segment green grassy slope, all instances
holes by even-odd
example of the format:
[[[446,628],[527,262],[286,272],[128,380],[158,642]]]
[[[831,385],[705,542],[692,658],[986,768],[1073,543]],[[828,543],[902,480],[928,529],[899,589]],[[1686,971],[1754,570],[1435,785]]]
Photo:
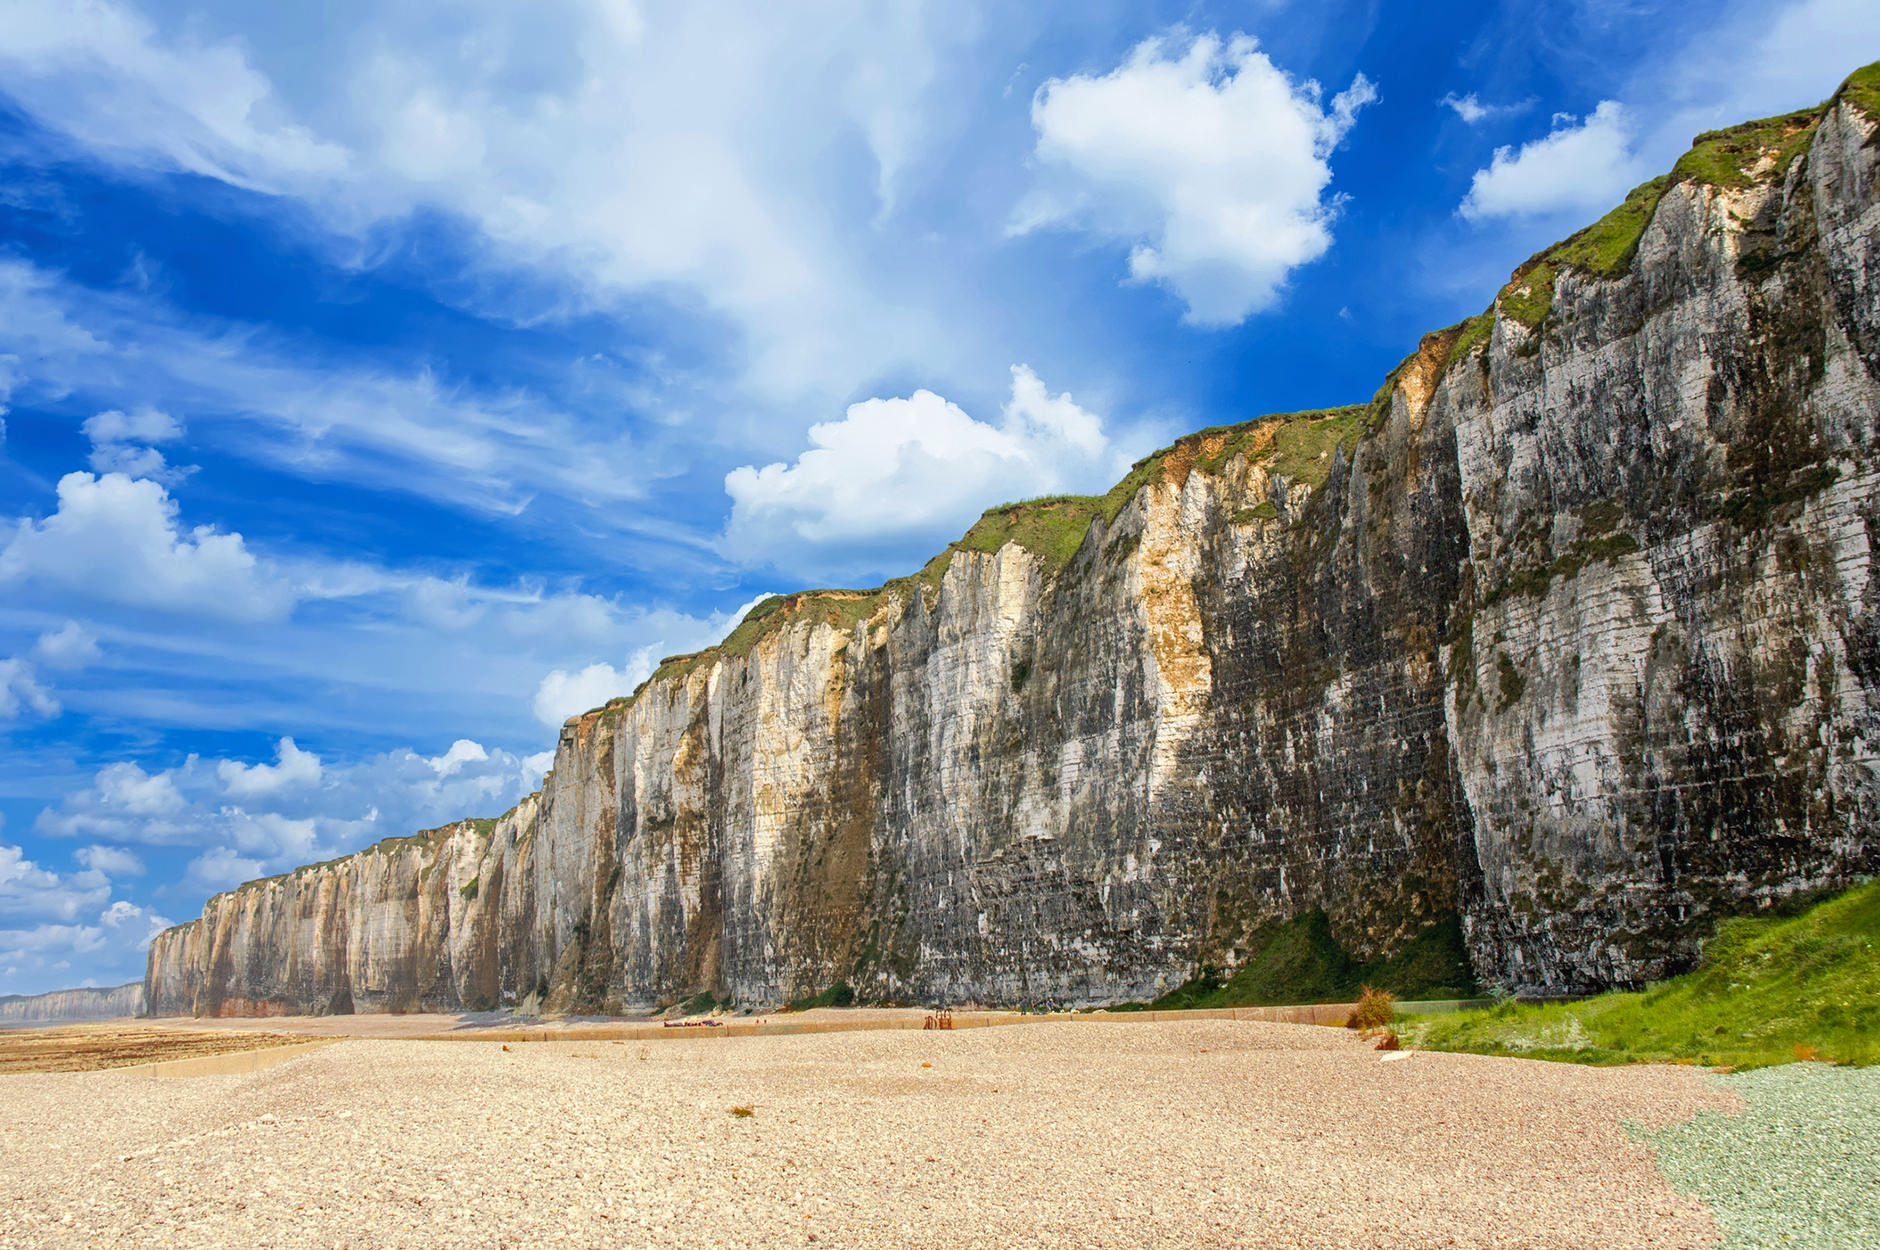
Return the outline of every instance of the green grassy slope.
[[[1405,1037],[1423,1048],[1517,1055],[1591,1063],[1677,1060],[1750,1069],[1807,1057],[1864,1065],[1880,1061],[1880,881],[1873,881],[1794,917],[1726,920],[1707,947],[1701,967],[1644,992],[1612,993],[1570,1004],[1502,1006],[1411,1024]]]

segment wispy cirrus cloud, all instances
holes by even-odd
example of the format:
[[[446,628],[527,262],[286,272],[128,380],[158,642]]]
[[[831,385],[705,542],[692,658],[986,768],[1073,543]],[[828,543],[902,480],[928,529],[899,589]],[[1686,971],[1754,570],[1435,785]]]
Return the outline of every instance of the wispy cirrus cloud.
[[[631,436],[523,389],[486,390],[453,383],[426,369],[402,372],[310,358],[261,328],[189,316],[139,293],[96,290],[22,260],[0,259],[0,350],[25,361],[14,384],[15,403],[34,396],[82,396],[124,407],[89,419],[96,468],[175,480],[149,445],[181,436],[176,419],[149,407],[148,396],[198,422],[220,423],[222,438],[250,454],[309,478],[341,480],[424,497],[472,511],[513,514],[541,494],[592,505],[635,499],[645,491],[647,462]]]

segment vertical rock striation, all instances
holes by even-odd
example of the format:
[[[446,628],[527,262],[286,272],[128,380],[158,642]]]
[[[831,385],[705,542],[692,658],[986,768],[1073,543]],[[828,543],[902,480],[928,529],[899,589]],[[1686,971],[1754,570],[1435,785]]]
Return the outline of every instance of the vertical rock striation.
[[[1880,656],[1869,555],[1880,519],[1880,213],[1871,89],[1860,76],[1823,110],[1713,135],[1608,218],[1523,266],[1484,316],[1427,337],[1371,404],[1203,431],[1146,460],[1109,494],[997,508],[920,573],[874,591],[805,592],[760,604],[720,647],[667,661],[635,695],[567,722],[542,791],[496,821],[467,821],[223,893],[152,945],[147,990],[152,1014],[488,1008],[618,1011],[703,993],[766,1006],[848,983],[864,999],[1103,1002],[1154,996],[1203,966],[1229,970],[1256,954],[1284,921],[1318,910],[1354,956],[1380,959],[1459,921],[1478,976],[1537,991],[1636,983],[1687,964],[1714,917],[1880,868],[1873,752]]]

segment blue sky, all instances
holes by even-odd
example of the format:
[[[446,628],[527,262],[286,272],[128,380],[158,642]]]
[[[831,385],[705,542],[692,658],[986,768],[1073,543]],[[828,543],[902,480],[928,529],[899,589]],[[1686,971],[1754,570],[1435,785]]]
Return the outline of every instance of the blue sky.
[[[1109,486],[1132,459],[1190,428],[1365,398],[1423,332],[1482,310],[1510,268],[1668,166],[1697,130],[1816,103],[1880,49],[1880,13],[1867,3],[1152,4],[662,3],[195,5],[0,0],[0,994],[136,978],[152,929],[194,915],[213,890],[459,816],[497,814],[538,783],[559,719],[633,687],[661,656],[714,642],[755,596],[805,585],[865,585],[910,569],[1002,499]]]

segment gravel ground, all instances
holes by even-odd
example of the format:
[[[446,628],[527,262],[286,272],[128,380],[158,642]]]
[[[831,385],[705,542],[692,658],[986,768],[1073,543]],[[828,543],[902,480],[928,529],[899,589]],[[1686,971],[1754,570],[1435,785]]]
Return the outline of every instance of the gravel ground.
[[[1731,1250],[1771,1247],[1831,1247],[1842,1250],[1880,1247],[1880,1068],[1838,1068],[1819,1063],[1797,1063],[1710,1079],[1744,1099],[1748,1109],[1739,1114],[1707,1113],[1643,1136],[1656,1147],[1663,1169],[1679,1189],[1698,1195],[1712,1210]]]
[[[339,1042],[254,1074],[159,1081],[114,1072],[0,1078],[0,1245],[444,1247],[631,1246],[969,1246],[1676,1247],[1714,1245],[1718,1231],[1696,1199],[1673,1191],[1627,1123],[1649,1130],[1704,1109],[1741,1105],[1688,1067],[1598,1069],[1464,1055],[1377,1052],[1342,1029],[1210,1021],[1135,1025],[1063,1023],[1034,1027],[636,1043]]]

